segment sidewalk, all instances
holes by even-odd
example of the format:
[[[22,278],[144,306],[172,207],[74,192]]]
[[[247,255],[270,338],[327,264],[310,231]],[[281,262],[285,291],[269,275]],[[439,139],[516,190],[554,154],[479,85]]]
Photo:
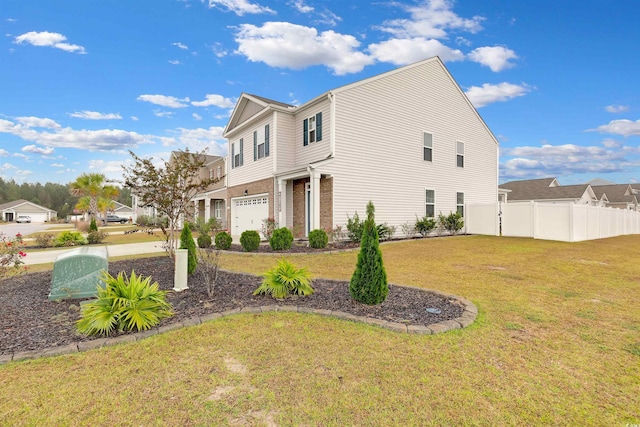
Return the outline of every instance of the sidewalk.
[[[106,245],[109,258],[110,257],[154,253],[163,252],[162,243],[158,241],[159,242],[149,242],[113,245]],[[67,248],[61,249],[43,251],[31,252],[27,251],[27,256],[23,258],[25,265],[32,265],[48,263],[53,263],[58,255],[68,251],[74,248]]]

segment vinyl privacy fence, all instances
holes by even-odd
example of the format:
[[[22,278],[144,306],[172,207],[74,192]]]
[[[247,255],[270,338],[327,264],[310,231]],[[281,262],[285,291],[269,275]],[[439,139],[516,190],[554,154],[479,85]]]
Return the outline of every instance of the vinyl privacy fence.
[[[473,204],[467,205],[465,218],[466,232],[472,234],[498,235],[516,237],[529,237],[539,239],[572,242],[604,238],[630,234],[640,234],[640,212],[620,209],[563,203],[523,202],[502,203],[497,202],[488,204]]]

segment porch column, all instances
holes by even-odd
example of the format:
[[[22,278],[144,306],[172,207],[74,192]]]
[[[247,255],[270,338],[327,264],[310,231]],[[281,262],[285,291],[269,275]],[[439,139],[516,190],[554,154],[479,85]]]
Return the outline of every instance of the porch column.
[[[211,202],[211,198],[208,196],[206,196],[204,200],[204,221],[207,222],[208,222],[211,216],[210,208]]]
[[[286,210],[287,204],[286,193],[287,181],[283,179],[278,179],[278,204],[274,208],[275,211],[273,216],[278,218],[278,226],[283,227],[287,226],[286,222],[287,214]]]
[[[310,179],[311,203],[311,212],[312,214],[310,226],[310,231],[320,228],[320,174],[316,171],[312,171]]]

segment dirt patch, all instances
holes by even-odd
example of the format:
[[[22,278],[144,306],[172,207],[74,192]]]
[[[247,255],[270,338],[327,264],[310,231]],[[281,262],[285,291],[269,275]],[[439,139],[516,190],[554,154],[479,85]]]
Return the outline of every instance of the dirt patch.
[[[211,313],[252,306],[287,305],[337,311],[394,322],[421,325],[428,325],[460,317],[464,308],[454,300],[419,289],[390,285],[388,299],[380,305],[370,306],[356,302],[349,296],[349,282],[317,279],[311,283],[316,293],[305,297],[294,297],[278,300],[263,295],[253,296],[253,292],[261,282],[261,277],[220,271],[218,284],[212,297],[208,297],[203,276],[197,272],[188,279],[189,290],[177,293],[170,293],[168,298],[174,309],[175,315],[162,321],[162,326]],[[52,271],[45,271],[23,275],[0,282],[0,355],[69,344],[75,342],[92,340],[76,332],[75,323],[80,317],[80,300],[49,301],[47,297],[50,291]],[[154,257],[113,262],[109,263],[109,271],[114,276],[123,271],[129,274],[133,270],[138,274],[152,277],[163,289],[170,290],[173,286],[174,270],[172,260],[168,257]]]

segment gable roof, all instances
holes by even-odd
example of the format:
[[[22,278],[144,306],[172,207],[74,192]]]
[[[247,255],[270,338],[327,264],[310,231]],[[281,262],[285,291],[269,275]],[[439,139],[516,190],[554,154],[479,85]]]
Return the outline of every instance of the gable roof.
[[[5,204],[0,204],[0,211],[3,211],[9,209],[13,209],[19,206],[21,206],[27,204],[33,206],[33,207],[44,211],[51,212],[57,212],[45,207],[29,201],[24,199],[20,199],[15,201],[4,203]]]
[[[578,199],[582,197],[588,191],[595,198],[595,194],[589,184],[584,184],[560,186],[556,178],[543,178],[541,179],[513,181],[502,184],[499,188],[511,190],[508,196],[509,200],[547,200]]]
[[[607,200],[611,203],[635,203],[634,198],[632,186],[628,184],[612,184],[610,185],[598,185],[593,187],[594,192],[599,199],[601,198],[603,194],[606,195]]]

